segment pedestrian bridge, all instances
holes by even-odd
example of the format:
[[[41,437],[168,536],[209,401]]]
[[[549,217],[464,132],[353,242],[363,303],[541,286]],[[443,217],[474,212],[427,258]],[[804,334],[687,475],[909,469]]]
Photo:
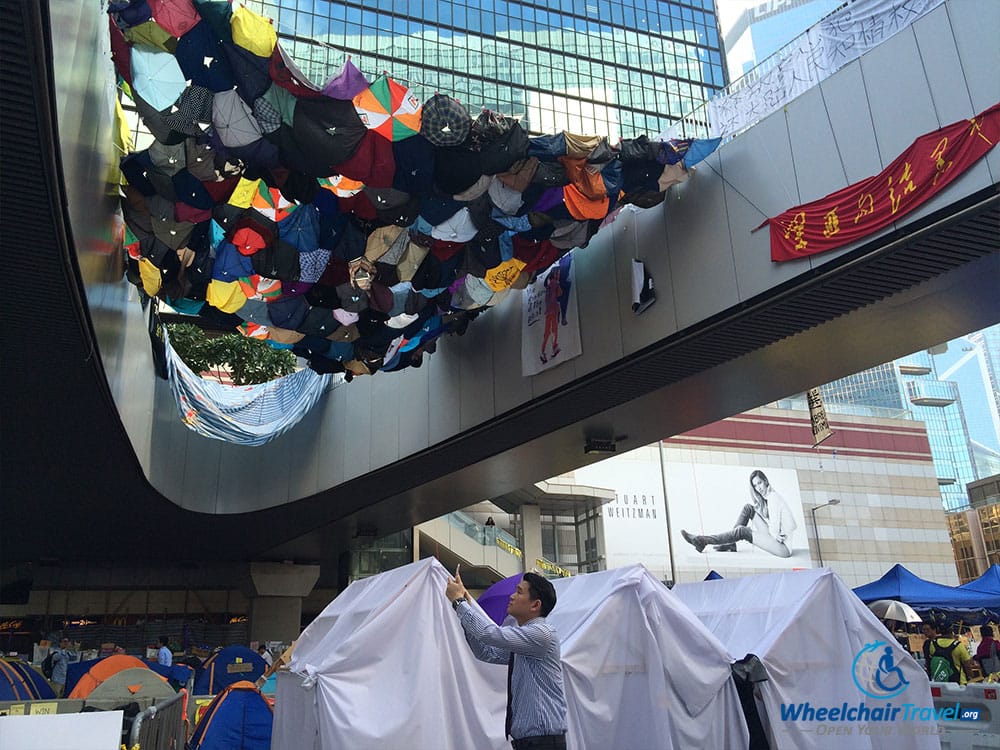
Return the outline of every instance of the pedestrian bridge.
[[[534,377],[521,377],[520,304],[513,298],[479,318],[464,337],[444,340],[423,368],[361,378],[334,388],[296,428],[261,449],[235,446],[200,437],[181,424],[167,384],[154,377],[145,319],[131,286],[115,277],[103,243],[112,214],[102,185],[109,157],[112,68],[101,56],[107,21],[95,5],[69,8],[24,0],[7,28],[9,53],[24,64],[5,76],[4,195],[17,214],[5,216],[5,254],[17,281],[4,297],[5,331],[3,469],[5,496],[38,507],[72,533],[54,535],[31,523],[2,525],[5,560],[139,556],[145,559],[332,559],[357,536],[373,537],[416,525],[485,498],[509,493],[600,457],[583,454],[587,439],[614,439],[619,452],[647,444],[1000,321],[1000,149],[994,149],[933,200],[881,232],[829,253],[781,264],[770,261],[768,231],[753,231],[763,220],[880,172],[918,136],[975,114],[1000,101],[1000,3],[951,0],[720,148],[657,208],[622,215],[575,255],[582,355]],[[639,317],[631,311],[630,264],[640,258],[655,279],[658,301]],[[73,40],[53,29],[79,29]]]

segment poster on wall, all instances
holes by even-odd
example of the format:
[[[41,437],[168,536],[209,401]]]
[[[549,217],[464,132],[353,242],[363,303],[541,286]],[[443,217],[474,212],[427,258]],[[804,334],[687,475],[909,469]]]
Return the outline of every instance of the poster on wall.
[[[666,473],[667,496],[671,515],[671,531],[677,567],[692,567],[774,569],[808,568],[812,566],[797,472],[791,469],[765,468],[725,465],[668,463]]]
[[[573,255],[571,251],[537,276],[536,280],[526,288],[522,296],[522,375],[527,377],[554,367],[581,354],[581,347]]]
[[[605,542],[606,568],[611,569],[642,562],[653,575],[662,580],[671,580],[668,539],[662,480],[659,461],[645,460],[635,453],[612,458],[574,471],[574,483],[615,490],[615,500],[602,507]]]

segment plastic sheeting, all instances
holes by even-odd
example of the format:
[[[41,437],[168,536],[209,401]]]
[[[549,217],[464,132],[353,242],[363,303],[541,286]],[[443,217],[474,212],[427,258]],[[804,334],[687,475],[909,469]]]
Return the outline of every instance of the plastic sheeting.
[[[767,680],[757,683],[757,704],[773,750],[806,750],[817,748],[864,750],[889,750],[904,746],[912,750],[940,748],[937,735],[909,733],[908,729],[935,731],[935,722],[873,722],[871,734],[858,731],[864,721],[782,721],[781,706],[808,702],[812,707],[866,704],[870,708],[881,708],[889,703],[897,707],[907,703],[920,707],[932,707],[929,682],[921,666],[900,648],[893,649],[895,661],[909,685],[903,693],[886,701],[864,695],[854,680],[855,657],[867,646],[880,641],[895,645],[893,637],[835,573],[826,569],[681,584],[672,589],[738,660],[750,654],[756,655],[766,670]],[[850,737],[827,730],[851,730]]]
[[[748,736],[730,666],[732,661],[722,643],[712,635],[680,600],[641,565],[553,581],[559,601],[548,619],[560,634],[568,708],[568,747],[574,750],[589,748],[614,748],[618,750],[721,748],[732,750],[748,747]]]
[[[214,382],[201,377],[187,366],[170,346],[169,337],[164,326],[163,330],[170,387],[184,423],[192,430],[206,437],[249,446],[263,445],[296,425],[309,411],[325,391],[331,376],[318,374],[309,369],[304,369],[287,376],[262,384],[246,386],[233,386]]]
[[[306,628],[297,642],[287,672],[278,676],[273,747],[312,750],[323,748],[467,750],[473,748],[510,748],[502,736],[506,702],[506,668],[476,661],[465,640],[459,621],[443,594],[449,573],[433,558],[353,583]],[[569,750],[601,747],[630,750],[747,747],[747,736],[725,648],[667,589],[640,566],[555,581],[559,602],[548,618],[561,637],[568,710]]]

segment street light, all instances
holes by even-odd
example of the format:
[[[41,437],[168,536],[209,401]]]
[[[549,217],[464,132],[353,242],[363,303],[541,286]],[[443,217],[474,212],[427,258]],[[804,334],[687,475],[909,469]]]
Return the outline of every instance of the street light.
[[[814,507],[811,510],[814,532],[816,539],[817,551],[820,567],[824,566],[822,555],[820,537],[818,531],[818,526],[816,520],[816,511],[824,507],[837,505],[840,503],[840,499],[836,498],[832,498],[825,503]]]

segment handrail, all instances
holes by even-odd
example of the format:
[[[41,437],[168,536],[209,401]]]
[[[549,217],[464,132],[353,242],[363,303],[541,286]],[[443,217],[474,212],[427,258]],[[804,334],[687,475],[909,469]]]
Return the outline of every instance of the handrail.
[[[151,706],[137,715],[133,722],[130,734],[129,747],[132,748],[139,745],[140,732],[142,725],[145,720],[154,718],[157,714],[172,706],[179,701],[183,701],[188,695],[187,690],[183,688],[173,696],[157,704]]]

